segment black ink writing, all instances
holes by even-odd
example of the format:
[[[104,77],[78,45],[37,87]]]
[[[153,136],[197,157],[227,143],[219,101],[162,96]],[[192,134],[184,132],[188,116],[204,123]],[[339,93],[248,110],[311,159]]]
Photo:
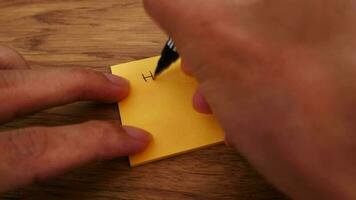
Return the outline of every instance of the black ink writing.
[[[145,82],[146,82],[150,79],[155,80],[155,78],[152,72],[150,70],[149,73],[151,75],[144,75],[142,72],[142,76]]]

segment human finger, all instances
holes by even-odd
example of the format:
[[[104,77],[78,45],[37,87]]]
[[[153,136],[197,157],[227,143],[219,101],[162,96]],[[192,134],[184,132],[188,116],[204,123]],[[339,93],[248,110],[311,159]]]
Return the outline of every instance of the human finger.
[[[29,65],[28,65],[23,57],[15,50],[11,48],[4,46],[0,46],[0,70],[9,69],[30,69]]]
[[[45,70],[8,70],[0,71],[0,109],[2,112],[0,115],[0,122],[9,120],[17,116],[40,110],[81,100],[91,100],[103,102],[116,102],[126,97],[129,92],[129,85],[128,81],[120,77],[109,74],[105,74],[91,70],[77,69],[47,69]]]
[[[76,125],[56,127],[35,127],[3,132],[0,135],[0,150],[1,154],[0,161],[0,193],[6,191],[60,174],[72,168],[94,161],[99,160],[110,159],[121,156],[125,156],[136,153],[144,149],[149,142],[151,137],[145,131],[131,127],[121,127],[119,123],[115,122],[94,121]]]

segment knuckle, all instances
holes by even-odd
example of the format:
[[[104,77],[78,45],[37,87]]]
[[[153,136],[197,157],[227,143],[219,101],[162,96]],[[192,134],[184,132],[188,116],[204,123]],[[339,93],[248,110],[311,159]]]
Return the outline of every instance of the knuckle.
[[[72,80],[74,80],[72,87],[72,93],[78,97],[79,98],[84,98],[89,95],[88,94],[89,91],[92,86],[95,86],[95,84],[99,84],[106,80],[103,74],[99,72],[92,70],[76,68],[74,68],[69,70],[69,73],[72,78]],[[82,99],[77,99],[80,100]]]
[[[143,4],[145,9],[149,11],[150,10],[152,9],[152,6],[154,6],[156,1],[154,0],[143,0]]]
[[[104,80],[105,77],[104,76],[102,73],[92,70],[76,68],[74,68],[69,71],[75,79],[79,85],[87,84],[92,82],[97,81]]]
[[[0,66],[3,68],[10,68],[17,65],[26,65],[26,63],[20,54],[15,50],[11,48],[3,46],[1,46],[0,49]]]
[[[98,129],[102,128],[102,126],[103,122],[96,120],[92,120],[94,121],[89,121],[84,123],[84,127],[85,125],[86,129],[92,130],[96,129],[94,130],[98,130]]]
[[[3,71],[1,72],[0,73],[0,89],[3,90],[7,90],[13,88],[15,84],[14,83],[8,75],[8,74]]]
[[[161,0],[143,0],[143,5],[148,14],[152,16],[155,19],[159,21],[163,19],[162,18],[161,14],[165,12],[170,11],[172,11],[171,7],[172,3],[173,2]],[[167,12],[169,13],[171,12]]]
[[[94,130],[96,131],[94,132],[99,132],[103,133],[116,131],[115,130],[116,128],[113,123],[100,121],[91,121],[87,123],[89,124],[88,125]]]
[[[35,159],[41,156],[47,151],[48,145],[48,135],[42,130],[38,128],[25,128],[27,129],[17,130],[10,133],[9,132],[8,140],[11,150],[12,150],[14,159],[19,160]]]
[[[87,133],[89,134],[88,137],[92,137],[93,141],[94,140],[104,141],[109,139],[112,138],[113,133],[117,133],[119,130],[119,126],[117,125],[113,122],[93,121],[89,121],[84,124],[86,128],[85,128]]]
[[[96,75],[94,71],[86,69],[76,68],[72,68],[74,69],[70,69],[69,72],[70,73],[74,76],[75,76],[76,79],[74,80],[82,81],[87,82],[85,81],[91,80],[89,79]]]
[[[0,89],[3,90],[11,90],[19,85],[22,85],[25,81],[25,75],[23,72],[19,71],[14,72],[14,71],[9,72],[7,71],[3,71],[1,72],[0,73]]]
[[[6,68],[12,65],[12,63],[14,63],[17,57],[18,57],[16,52],[10,48],[8,47],[1,46],[0,49],[0,62],[1,66]]]

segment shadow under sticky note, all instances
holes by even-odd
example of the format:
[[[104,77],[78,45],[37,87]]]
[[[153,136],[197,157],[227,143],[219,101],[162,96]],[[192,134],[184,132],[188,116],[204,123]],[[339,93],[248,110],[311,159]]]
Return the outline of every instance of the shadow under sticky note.
[[[153,140],[145,151],[129,157],[131,166],[135,166],[187,152],[192,150],[222,142],[223,138],[222,130],[213,116],[209,115],[201,114],[195,111],[192,105],[192,97],[197,87],[196,81],[192,78],[185,75],[181,70],[179,61],[175,63],[168,69],[153,80],[153,75],[159,56],[114,66],[110,67],[113,74],[124,77],[129,80],[131,84],[131,88],[129,96],[123,101],[119,103],[119,107],[122,124],[141,128],[152,134]]]

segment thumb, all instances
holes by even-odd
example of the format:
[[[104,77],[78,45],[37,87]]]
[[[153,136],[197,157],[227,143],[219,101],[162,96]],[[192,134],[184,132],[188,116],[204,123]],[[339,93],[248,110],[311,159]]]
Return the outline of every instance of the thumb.
[[[45,179],[62,173],[70,169],[92,161],[116,158],[114,157],[125,156],[136,153],[144,149],[150,141],[150,137],[145,131],[130,127],[121,127],[117,122],[102,122],[94,121],[76,125],[49,128],[45,127],[35,127],[0,133],[0,150],[1,154],[0,161],[0,193],[24,185]]]

